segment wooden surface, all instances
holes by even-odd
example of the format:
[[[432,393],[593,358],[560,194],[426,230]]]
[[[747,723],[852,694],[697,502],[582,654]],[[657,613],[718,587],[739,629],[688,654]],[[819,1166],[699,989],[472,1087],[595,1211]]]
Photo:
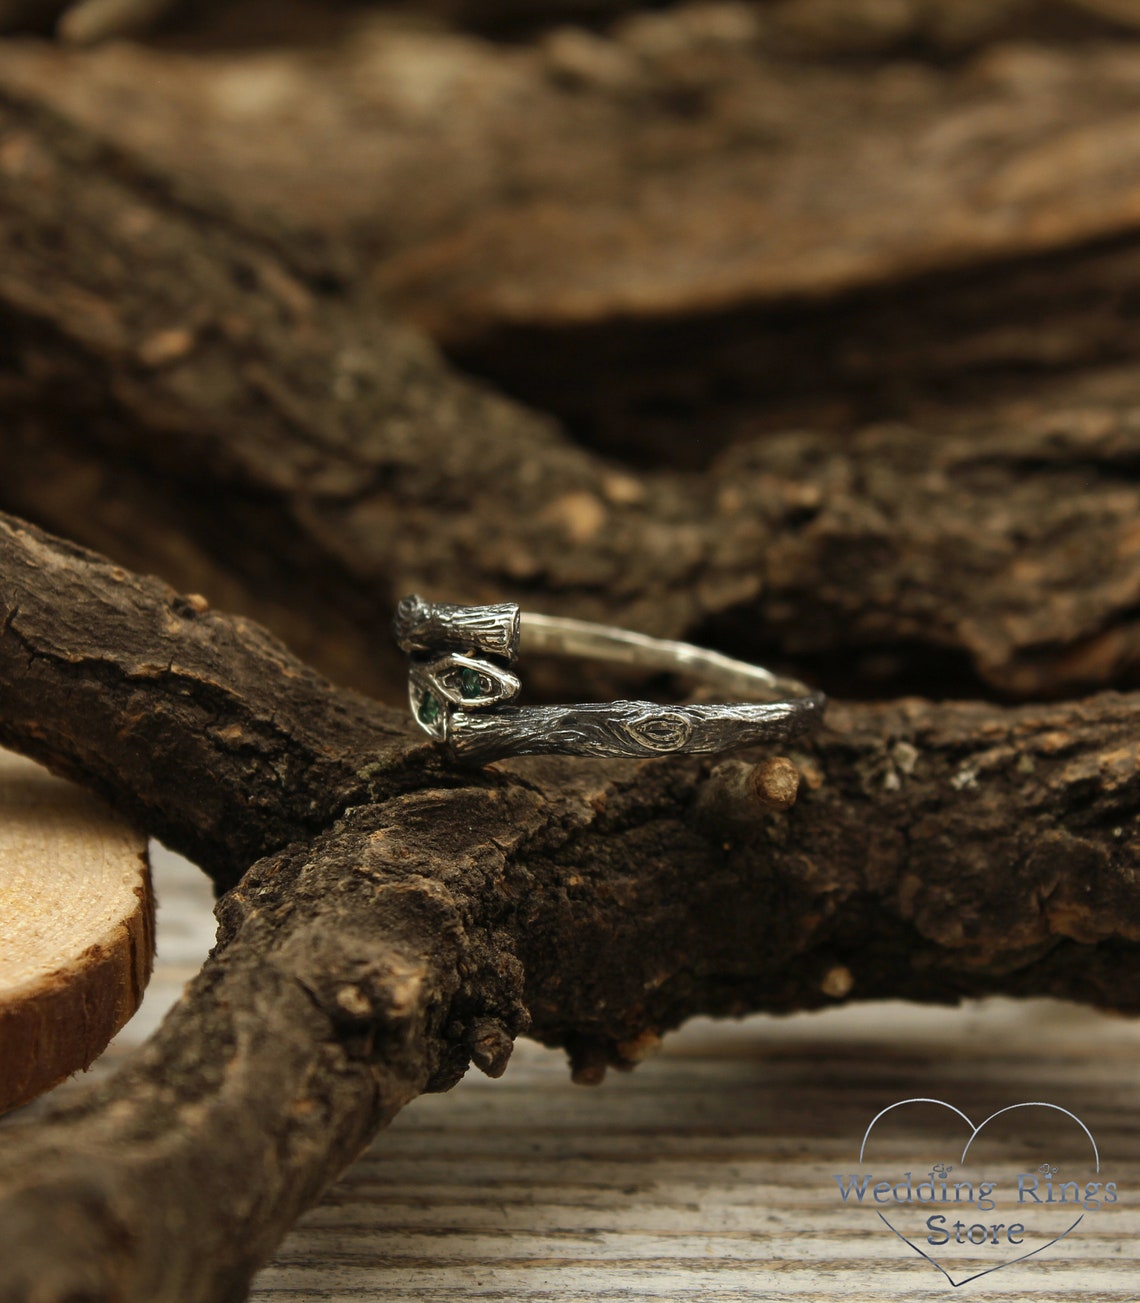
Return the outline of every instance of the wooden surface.
[[[417,1100],[299,1224],[255,1284],[255,1300],[569,1299],[922,1300],[954,1296],[948,1284],[904,1245],[837,1204],[832,1173],[854,1170],[861,1134],[879,1108],[914,1095],[942,1097],[974,1116],[1025,1098],[1056,1102],[1078,1113],[1097,1137],[1106,1178],[1119,1182],[1121,1201],[1038,1259],[1010,1267],[962,1290],[971,1297],[1029,1303],[1136,1298],[1140,1149],[1135,1084],[1140,1055],[1140,1023],[1051,1002],[990,1000],[944,1011],[893,1005],[862,1006],[784,1019],[752,1018],[739,1023],[695,1022],[667,1040],[663,1052],[630,1075],[611,1074],[600,1090],[571,1085],[562,1055],[523,1041],[501,1082],[470,1074],[454,1091]],[[120,1063],[156,1024],[211,943],[212,921],[206,881],[172,855],[158,852],[159,965],[142,1009],[94,1070],[100,1076]],[[43,1099],[19,1116],[47,1108]],[[79,1088],[73,1080],[53,1097]]]
[[[39,765],[0,749],[0,1112],[22,1103],[92,1061],[138,1008],[151,968],[153,948],[153,907],[145,838],[89,793],[52,775]]]

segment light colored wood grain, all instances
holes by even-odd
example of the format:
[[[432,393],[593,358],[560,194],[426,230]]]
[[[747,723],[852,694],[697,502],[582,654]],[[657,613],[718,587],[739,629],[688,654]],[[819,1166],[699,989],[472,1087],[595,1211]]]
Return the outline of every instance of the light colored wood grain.
[[[990,1001],[949,1009],[870,1004],[784,1019],[752,1018],[732,1025],[700,1021],[667,1038],[661,1055],[593,1090],[571,1085],[562,1054],[523,1041],[500,1082],[471,1074],[452,1093],[418,1099],[301,1221],[254,1283],[255,1303],[381,1300],[688,1300],[924,1301],[963,1297],[1015,1303],[1137,1299],[1140,1234],[1140,1023],[1050,1001]],[[1071,1108],[1089,1124],[1101,1148],[1106,1178],[1119,1182],[1121,1200],[1046,1254],[955,1291],[911,1250],[838,1203],[832,1174],[853,1170],[860,1137],[878,1108],[913,1095],[937,1095],[978,1116],[1009,1102],[1043,1098]],[[143,1009],[96,1067],[102,1073],[124,1059],[178,991],[212,938],[209,889],[188,867],[161,853],[158,857],[160,965]],[[921,1136],[914,1130],[891,1140],[886,1159],[909,1167]]]
[[[1097,1214],[1095,1225],[1037,1261],[1007,1268],[981,1285],[982,1297],[1025,1300],[1137,1298],[1136,1241],[1140,1220],[1130,1194],[1140,1183],[1135,1081],[1140,1039],[1136,1026],[1041,1001],[1025,1006],[994,1002],[961,1010],[931,1012],[895,1005],[786,1020],[751,1019],[738,1025],[695,1024],[673,1037],[659,1058],[593,1092],[570,1085],[560,1056],[526,1044],[500,1084],[469,1077],[452,1095],[418,1100],[298,1226],[258,1281],[255,1299],[613,1299],[934,1299],[954,1292],[935,1271],[882,1228],[839,1204],[832,1173],[857,1170],[858,1143],[872,1116],[888,1103],[919,1094],[946,1098],[979,1117],[1004,1103],[1054,1097],[1078,1111],[1099,1138],[1108,1170],[1126,1192],[1118,1206]],[[897,1139],[887,1157],[898,1171],[913,1166],[918,1155]]]
[[[153,950],[153,904],[145,839],[82,789],[54,777],[38,765],[6,751],[0,753],[0,1111],[18,1105],[90,1063],[138,1007],[150,972]]]

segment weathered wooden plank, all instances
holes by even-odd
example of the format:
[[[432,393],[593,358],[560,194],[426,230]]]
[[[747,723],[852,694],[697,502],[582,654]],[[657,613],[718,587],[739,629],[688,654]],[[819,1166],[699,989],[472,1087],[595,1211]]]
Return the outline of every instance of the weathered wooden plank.
[[[572,1300],[629,1298],[671,1301],[699,1296],[720,1303],[765,1300],[944,1300],[950,1288],[929,1266],[837,1205],[830,1185],[836,1166],[852,1162],[862,1130],[878,1108],[911,1094],[938,1094],[971,1112],[1034,1096],[1063,1102],[1087,1121],[1124,1193],[1119,1204],[1042,1258],[995,1273],[975,1294],[1007,1303],[1133,1299],[1140,1256],[1140,1142],[1134,1085],[1140,1057],[1140,1024],[1049,1001],[991,1001],[932,1011],[899,1004],[854,1006],[824,1014],[717,1024],[702,1020],[669,1038],[661,1055],[593,1092],[570,1084],[561,1054],[523,1042],[501,1082],[471,1076],[449,1093],[416,1100],[300,1223],[256,1282],[252,1297],[265,1303],[332,1303],[336,1300]],[[143,1009],[96,1068],[101,1073],[128,1056],[178,989],[213,934],[205,879],[180,861],[158,854],[159,964]]]
[[[1140,1027],[1120,1020],[1094,1019],[1052,1002],[992,1002],[931,1014],[900,1005],[868,1006],[783,1021],[753,1019],[739,1025],[694,1024],[671,1039],[661,1057],[594,1094],[570,1086],[558,1056],[522,1045],[504,1082],[466,1081],[449,1096],[418,1100],[287,1239],[275,1262],[259,1276],[255,1299],[447,1298],[711,1298],[716,1300],[942,1298],[947,1287],[927,1266],[835,1206],[830,1187],[834,1166],[851,1161],[861,1130],[882,1104],[915,1093],[944,1093],[968,1109],[983,1100],[1055,1094],[1081,1102],[1113,1170],[1140,1176],[1140,1146],[1134,1133],[1134,1073],[1140,1050]],[[1008,1269],[987,1281],[987,1296],[1023,1300],[1132,1298],[1135,1291],[1137,1213],[1122,1204],[1088,1233],[1037,1263]]]

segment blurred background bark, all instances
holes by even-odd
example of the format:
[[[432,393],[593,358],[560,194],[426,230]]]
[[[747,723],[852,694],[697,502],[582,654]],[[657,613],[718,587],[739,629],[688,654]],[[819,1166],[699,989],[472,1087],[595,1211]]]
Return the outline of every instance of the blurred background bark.
[[[525,594],[532,607],[616,620],[799,666],[835,693],[1053,696],[1134,682],[1140,645],[1135,537],[1140,255],[1140,6],[1129,0],[802,0],[639,7],[624,2],[220,5],[12,0],[0,17],[18,35],[0,45],[0,399],[4,506],[264,621],[339,679],[393,698],[401,670],[386,650],[387,612],[404,590],[476,600]],[[130,28],[149,39],[71,48]]]

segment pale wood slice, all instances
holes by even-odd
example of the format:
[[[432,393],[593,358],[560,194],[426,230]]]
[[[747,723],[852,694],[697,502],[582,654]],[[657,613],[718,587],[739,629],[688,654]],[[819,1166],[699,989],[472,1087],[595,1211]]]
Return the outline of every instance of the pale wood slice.
[[[94,797],[22,757],[0,750],[0,1113],[26,1102],[77,1070],[87,1067],[138,1007],[152,968],[154,949],[154,905],[145,837],[131,828]]]

